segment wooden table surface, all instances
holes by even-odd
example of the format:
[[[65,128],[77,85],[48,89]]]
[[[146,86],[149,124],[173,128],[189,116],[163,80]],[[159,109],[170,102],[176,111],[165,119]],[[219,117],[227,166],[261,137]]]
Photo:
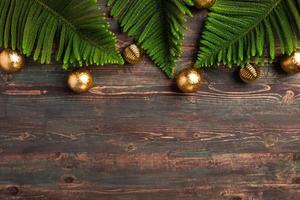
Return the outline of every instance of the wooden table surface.
[[[100,68],[92,67],[96,83],[89,93],[81,95],[75,95],[68,90],[65,83],[66,75],[59,63],[43,66],[28,59],[26,68],[9,81],[0,81],[0,200],[39,200],[184,200],[300,200],[300,75],[288,76],[281,71],[278,63],[264,67],[262,78],[254,84],[248,85],[242,83],[238,80],[237,69],[204,69],[206,82],[197,94],[186,95],[178,92],[173,81],[169,79],[145,57],[141,64],[133,66],[107,66]],[[184,54],[177,63],[187,67],[194,61],[202,23],[207,13],[194,10],[194,18],[190,18],[184,46]],[[115,21],[110,19],[114,32],[118,32],[119,45],[123,47],[132,41],[125,34],[121,34]],[[105,1],[99,3],[104,5]]]

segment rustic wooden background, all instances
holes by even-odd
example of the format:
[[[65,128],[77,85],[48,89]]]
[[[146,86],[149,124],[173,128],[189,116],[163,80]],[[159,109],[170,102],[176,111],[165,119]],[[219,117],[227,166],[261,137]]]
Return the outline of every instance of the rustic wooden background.
[[[206,83],[197,94],[187,95],[178,92],[172,80],[168,80],[146,57],[140,65],[132,66],[106,66],[102,68],[93,68],[96,82],[95,86],[89,93],[82,95],[75,95],[68,90],[65,83],[66,73],[57,62],[47,66],[42,66],[28,59],[26,69],[11,78],[3,75],[0,84],[0,199],[41,200],[140,200],[209,200],[300,200],[300,75],[288,76],[281,71],[278,63],[264,68],[262,77],[256,84],[248,85],[239,82],[236,69],[211,69],[205,70]],[[189,28],[184,45],[184,54],[178,65],[189,66],[195,57],[201,24],[207,12],[194,10],[195,17],[189,20]],[[124,34],[118,34],[119,42],[122,48],[132,41]],[[110,19],[113,31],[118,32],[118,25]],[[105,1],[99,3],[104,5]]]

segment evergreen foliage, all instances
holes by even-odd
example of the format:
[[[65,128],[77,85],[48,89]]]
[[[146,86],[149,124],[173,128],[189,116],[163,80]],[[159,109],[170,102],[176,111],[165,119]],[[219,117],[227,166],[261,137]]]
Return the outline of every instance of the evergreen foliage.
[[[281,53],[290,55],[297,47],[300,37],[300,19],[299,15],[300,5],[300,0],[217,0],[215,5],[211,9],[206,20],[204,31],[200,43],[200,49],[197,61],[195,65],[198,67],[205,66],[209,66],[219,64],[224,64],[229,66],[234,65],[242,66],[247,63],[251,63],[252,56],[256,62],[264,62],[265,54],[267,51],[270,62],[274,60],[276,53],[276,40],[279,44]]]
[[[191,16],[191,13],[186,5],[193,5],[193,0],[109,0],[107,5],[112,6],[111,13],[114,16],[118,18],[124,32],[127,32],[129,36],[133,36],[150,57],[169,77],[173,77],[173,70],[176,64],[176,59],[182,54],[181,47],[186,27],[186,15]]]
[[[93,64],[102,65],[108,63],[122,64],[123,60],[116,48],[116,39],[113,33],[109,31],[109,27],[104,17],[99,14],[99,10],[95,0],[0,0],[0,47],[16,49],[28,56],[33,55],[34,60],[38,60],[42,63],[50,63],[55,39],[56,37],[58,45],[56,55],[56,60],[62,60],[65,69],[71,64],[83,66]],[[242,66],[251,62],[253,58],[257,62],[264,62],[265,54],[268,53],[269,61],[273,61],[276,54],[276,46],[278,42],[281,53],[290,55],[297,47],[300,37],[300,0],[217,0],[215,4],[211,9],[205,22],[205,26],[200,41],[200,48],[195,66],[200,67],[222,64],[229,66],[236,65]],[[117,17],[123,29],[129,36],[133,36],[150,57],[169,77],[173,77],[176,61],[182,53],[181,47],[186,27],[186,16],[192,16],[188,6],[193,5],[193,0],[108,0],[112,16]]]
[[[54,41],[56,36],[58,39],[58,49],[56,55],[56,60],[62,60],[65,68],[72,64],[86,65],[93,64],[102,65],[108,63],[113,63],[122,64],[124,61],[116,49],[116,40],[114,34],[109,31],[109,26],[103,17],[99,13],[99,9],[95,0],[0,0],[0,47],[10,48],[19,50],[27,56],[33,55],[35,61],[39,59],[42,63],[50,63]]]

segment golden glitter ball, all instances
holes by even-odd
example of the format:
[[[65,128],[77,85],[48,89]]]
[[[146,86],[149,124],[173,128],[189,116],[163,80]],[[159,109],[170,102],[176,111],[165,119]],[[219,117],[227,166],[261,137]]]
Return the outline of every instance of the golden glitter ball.
[[[0,69],[5,72],[10,73],[12,73],[16,72],[20,70],[24,67],[25,63],[25,59],[23,55],[16,51],[9,49],[4,49],[0,54]]]
[[[249,64],[244,67],[240,69],[239,73],[241,80],[242,80],[246,83],[252,83],[259,79],[261,74],[260,68],[251,64]]]
[[[132,64],[136,64],[140,62],[143,56],[142,50],[135,44],[132,44],[130,45],[124,49],[123,56],[127,63]]]
[[[201,9],[208,9],[210,8],[215,4],[216,0],[194,0],[194,4],[196,8]]]
[[[77,93],[83,93],[89,91],[93,85],[93,77],[92,73],[88,70],[84,69],[81,69],[70,72],[68,75],[68,77],[67,79],[69,88],[74,92]]]
[[[179,72],[178,76],[177,74],[176,82],[178,87],[182,92],[187,93],[192,93],[197,92],[202,84],[203,84],[204,80],[202,73],[197,69],[192,67],[184,69],[183,70]]]
[[[287,73],[291,74],[295,74],[300,72],[300,50],[299,50],[295,52],[290,56],[287,56],[282,59],[281,64],[281,68]]]

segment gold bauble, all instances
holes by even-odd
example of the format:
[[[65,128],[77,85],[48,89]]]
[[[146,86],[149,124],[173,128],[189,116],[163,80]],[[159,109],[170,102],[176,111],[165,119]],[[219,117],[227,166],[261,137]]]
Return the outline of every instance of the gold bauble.
[[[216,0],[194,0],[194,4],[196,8],[201,9],[208,9],[210,8],[215,4]]]
[[[290,56],[284,57],[281,62],[281,68],[287,73],[291,74],[295,74],[300,72],[300,50],[299,50],[295,52]]]
[[[244,67],[240,69],[239,73],[241,80],[242,80],[246,83],[252,83],[259,79],[261,74],[260,68],[251,64],[249,64]]]
[[[142,50],[135,44],[132,44],[130,45],[124,49],[124,54],[123,52],[124,59],[125,59],[127,63],[132,64],[136,64],[140,62],[143,56]]]
[[[181,70],[177,76],[176,81],[178,87],[182,92],[187,93],[192,93],[197,92],[200,87],[203,83],[203,76],[201,72],[195,68],[192,67],[184,69],[182,71]]]
[[[78,70],[77,70],[70,72],[67,79],[68,79],[68,83],[69,87],[73,92],[78,93],[83,93],[89,91],[89,90],[93,85],[93,77],[92,73],[88,70],[84,69],[80,69]]]
[[[0,54],[0,69],[5,72],[9,73],[13,73],[18,71],[22,69],[23,68],[25,63],[25,59],[23,55],[16,51],[9,49],[4,49]]]

